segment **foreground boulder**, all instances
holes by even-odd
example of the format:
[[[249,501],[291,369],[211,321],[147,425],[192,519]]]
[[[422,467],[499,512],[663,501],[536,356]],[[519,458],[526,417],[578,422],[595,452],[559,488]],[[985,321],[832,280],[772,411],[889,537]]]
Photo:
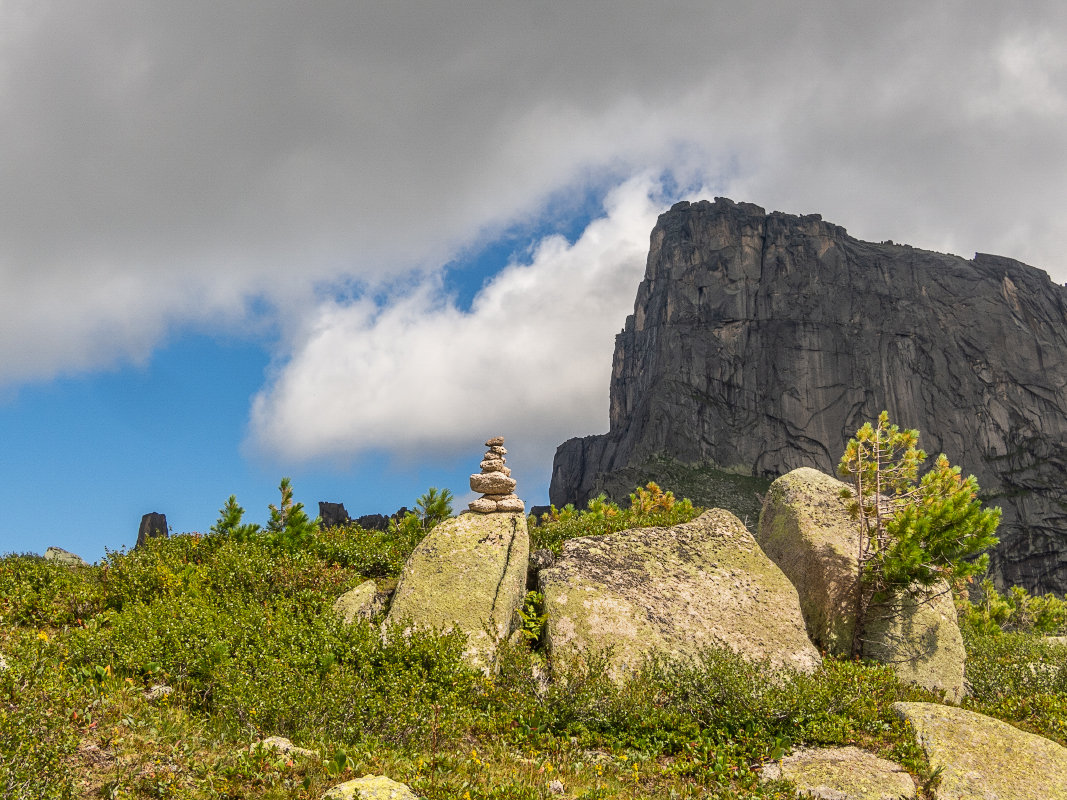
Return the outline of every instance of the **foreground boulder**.
[[[847,485],[812,468],[799,468],[775,480],[767,492],[756,536],[765,553],[784,571],[798,591],[808,633],[816,646],[834,656],[850,656],[856,619],[855,606],[856,562],[860,539],[855,522],[849,516],[840,493]],[[943,690],[954,701],[963,696],[965,652],[949,587],[941,585],[917,599],[902,599],[892,606],[873,612],[865,627],[861,655],[891,666],[901,678],[934,691]]]
[[[407,785],[398,782],[384,776],[375,776],[371,775],[348,781],[333,787],[323,796],[323,800],[417,800],[416,796]]]
[[[779,568],[765,556],[741,521],[727,511],[713,508],[691,522],[668,528],[647,528],[565,541],[562,556],[555,565],[538,573],[546,615],[546,644],[554,657],[568,660],[611,650],[610,673],[617,679],[637,669],[653,650],[673,657],[692,657],[708,647],[724,647],[753,660],[768,660],[777,666],[811,673],[819,663],[819,655],[806,636],[796,591]]]
[[[529,544],[526,517],[521,513],[469,514],[446,520],[433,528],[409,556],[396,589],[385,624],[386,628],[404,623],[445,632],[458,629],[468,636],[467,659],[476,666],[486,668],[491,665],[498,643],[510,633],[518,610],[524,600]]]
[[[763,768],[761,776],[764,781],[783,779],[791,781],[797,786],[798,796],[819,798],[826,800],[909,800],[916,797],[916,787],[910,775],[899,765],[852,746],[848,747],[800,750]]]
[[[894,711],[910,723],[934,770],[943,769],[935,797],[947,800],[994,798],[998,800],[1067,800],[1067,749],[1043,737],[1022,731],[1002,721],[962,709],[930,703],[897,703],[893,705]]]

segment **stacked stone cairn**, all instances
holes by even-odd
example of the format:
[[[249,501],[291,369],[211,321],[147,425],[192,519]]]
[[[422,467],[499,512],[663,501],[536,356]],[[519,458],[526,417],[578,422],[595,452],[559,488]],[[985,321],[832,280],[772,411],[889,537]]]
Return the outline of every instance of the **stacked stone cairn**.
[[[471,512],[485,514],[500,512],[524,512],[525,508],[523,501],[514,494],[516,480],[510,477],[511,471],[505,464],[505,458],[507,451],[503,446],[504,438],[500,436],[489,438],[485,443],[488,449],[480,463],[481,473],[470,476],[470,486],[473,491],[479,492],[483,495],[469,504]]]

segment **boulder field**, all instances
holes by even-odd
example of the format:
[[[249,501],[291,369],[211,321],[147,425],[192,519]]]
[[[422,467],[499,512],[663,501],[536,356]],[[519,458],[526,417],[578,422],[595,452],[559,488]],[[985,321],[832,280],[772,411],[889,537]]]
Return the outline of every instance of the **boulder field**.
[[[851,599],[857,537],[839,496],[841,482],[804,467],[779,478],[768,490],[756,537],[729,511],[711,508],[692,521],[667,528],[642,528],[568,540],[559,559],[544,558],[536,577],[544,599],[546,649],[555,663],[607,654],[609,675],[622,681],[654,653],[690,660],[709,648],[727,648],[749,659],[800,672],[814,672],[821,665],[817,646],[832,654],[847,654],[855,624]],[[497,648],[519,625],[531,561],[526,516],[497,509],[488,513],[468,512],[437,525],[410,554],[382,628],[386,636],[414,627],[462,631],[467,637],[466,659],[486,673],[494,669]],[[932,795],[939,800],[1067,800],[1067,748],[978,713],[936,703],[896,703],[893,709],[908,722],[942,780]],[[948,594],[898,606],[866,628],[863,655],[890,664],[901,678],[944,693],[950,702],[964,695],[962,640]],[[901,767],[853,747],[797,751],[764,768],[764,779],[791,779],[801,796],[856,800],[916,797],[915,784]],[[407,786],[373,776],[336,787],[326,796],[340,798],[407,797]],[[339,599],[334,609],[350,621],[375,616],[383,599],[369,580]]]

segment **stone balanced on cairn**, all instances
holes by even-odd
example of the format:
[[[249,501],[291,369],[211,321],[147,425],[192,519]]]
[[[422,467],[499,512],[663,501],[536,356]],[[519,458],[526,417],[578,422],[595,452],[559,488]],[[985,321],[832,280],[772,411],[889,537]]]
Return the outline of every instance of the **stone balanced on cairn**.
[[[505,466],[505,457],[507,450],[503,447],[504,439],[501,435],[486,440],[487,450],[480,465],[481,473],[470,476],[470,486],[473,491],[481,492],[483,496],[468,504],[471,511],[484,514],[499,512],[523,512],[525,508],[523,501],[513,493],[516,485],[516,480],[510,477],[511,470]]]

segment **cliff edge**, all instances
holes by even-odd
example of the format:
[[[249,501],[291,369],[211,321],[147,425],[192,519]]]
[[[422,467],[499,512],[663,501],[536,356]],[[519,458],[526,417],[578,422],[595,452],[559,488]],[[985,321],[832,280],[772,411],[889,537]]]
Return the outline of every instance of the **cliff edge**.
[[[611,475],[664,455],[684,464],[711,464],[742,476],[773,477],[805,465],[832,474],[850,435],[884,408],[898,425],[920,429],[922,446],[931,456],[943,451],[967,473],[976,474],[987,501],[1004,509],[992,570],[1000,582],[1025,586],[1030,592],[1067,592],[1067,288],[1054,284],[1044,272],[1008,258],[977,253],[973,261],[896,244],[861,242],[817,215],[793,216],[718,197],[714,202],[678,203],[658,219],[633,313],[616,339],[610,394],[610,432],[567,441],[557,448],[549,496],[553,504],[582,503],[609,484]]]

